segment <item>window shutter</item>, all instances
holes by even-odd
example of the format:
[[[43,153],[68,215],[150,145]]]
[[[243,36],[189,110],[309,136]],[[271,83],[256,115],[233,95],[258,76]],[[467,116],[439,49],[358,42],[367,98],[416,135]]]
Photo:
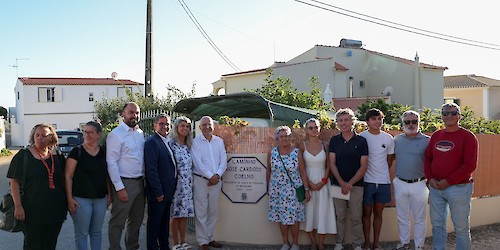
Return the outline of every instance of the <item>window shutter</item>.
[[[54,98],[55,96],[54,101],[57,102],[61,102],[63,101],[62,94],[62,88],[58,87],[56,88],[54,88]]]
[[[47,89],[45,88],[38,88],[38,101],[41,102],[47,102]]]

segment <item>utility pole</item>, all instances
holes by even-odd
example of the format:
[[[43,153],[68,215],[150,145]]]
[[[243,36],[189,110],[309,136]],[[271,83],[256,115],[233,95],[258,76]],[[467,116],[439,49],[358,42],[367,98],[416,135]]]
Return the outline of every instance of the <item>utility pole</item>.
[[[29,58],[17,58],[15,59],[16,61],[15,65],[10,65],[8,66],[12,67],[16,69],[16,78],[19,78],[18,72],[19,64],[18,66],[18,61],[23,60],[29,60]]]
[[[147,4],[146,37],[146,53],[145,58],[146,56],[145,63],[145,95],[151,102],[153,99],[153,91],[152,84],[153,86],[152,77],[152,0],[147,0]]]

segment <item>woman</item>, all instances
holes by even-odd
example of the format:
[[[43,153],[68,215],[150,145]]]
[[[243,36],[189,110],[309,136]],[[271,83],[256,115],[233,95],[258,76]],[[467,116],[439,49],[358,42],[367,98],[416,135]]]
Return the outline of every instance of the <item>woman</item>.
[[[14,157],[10,164],[7,176],[10,180],[12,195],[15,206],[14,217],[25,222],[24,237],[24,249],[32,249],[36,250],[45,249],[56,249],[57,239],[67,214],[66,199],[64,188],[64,175],[63,170],[65,158],[59,154],[54,155],[51,150],[58,144],[58,137],[53,127],[45,123],[35,125],[30,134],[29,141],[30,145],[25,149],[20,150]],[[21,197],[21,189],[23,194]]]
[[[324,242],[326,234],[336,234],[335,211],[333,201],[330,197],[327,183],[327,179],[330,173],[328,165],[328,155],[326,151],[329,144],[319,139],[320,127],[320,121],[312,117],[305,122],[306,132],[306,140],[300,146],[300,153],[303,157],[311,194],[311,201],[305,205],[305,222],[301,224],[301,230],[308,232],[311,242],[311,249],[325,249]]]
[[[172,201],[171,214],[171,224],[170,222],[173,243],[174,245],[173,250],[186,250],[191,249],[190,245],[185,242],[185,238],[187,225],[187,217],[194,217],[194,208],[192,188],[192,169],[193,165],[190,150],[192,143],[191,120],[186,117],[182,116],[177,118],[174,122],[173,130],[170,134],[169,146],[173,151],[177,167],[177,184],[175,193]]]
[[[299,149],[291,146],[291,129],[287,126],[280,126],[275,131],[275,136],[278,146],[271,149],[268,154],[267,169],[266,175],[268,187],[269,202],[268,219],[269,221],[278,223],[283,241],[283,245],[280,250],[299,250],[298,239],[300,221],[304,221],[304,205],[298,200],[295,188],[305,185],[306,201],[310,200],[309,185],[305,171],[302,157],[299,153]],[[291,231],[292,237],[292,244],[291,246],[287,236],[289,231]]]
[[[105,149],[98,144],[102,135],[102,127],[100,123],[93,121],[89,121],[84,128],[84,141],[81,146],[73,148],[68,157],[65,170],[67,202],[70,213],[73,220],[75,236],[75,244],[77,250],[88,250],[87,242],[90,235],[90,249],[101,249],[102,235],[102,226],[107,206],[110,204],[111,198],[108,179],[106,157]]]

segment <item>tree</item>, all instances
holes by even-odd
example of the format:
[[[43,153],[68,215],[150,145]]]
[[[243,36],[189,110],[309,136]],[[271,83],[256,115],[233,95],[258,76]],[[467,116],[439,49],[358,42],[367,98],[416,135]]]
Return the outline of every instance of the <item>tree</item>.
[[[105,127],[115,123],[121,114],[124,105],[128,102],[136,102],[139,106],[142,112],[154,110],[171,111],[177,102],[183,99],[195,97],[195,91],[196,83],[193,83],[191,92],[185,93],[168,83],[166,95],[163,99],[155,95],[152,101],[145,97],[142,92],[133,93],[126,87],[126,97],[121,97],[101,100],[96,102],[94,106],[94,118],[100,120],[101,124]]]
[[[7,109],[2,106],[0,106],[0,116],[3,116],[6,120],[7,116]]]
[[[298,107],[316,110],[333,110],[333,107],[323,104],[323,98],[321,94],[320,84],[317,77],[311,77],[310,82],[306,84],[310,87],[310,91],[300,92],[292,86],[292,81],[288,78],[281,76],[279,76],[273,79],[274,75],[272,69],[267,69],[266,83],[261,88],[253,89],[245,89],[245,91],[256,93],[267,99],[275,102],[297,107]]]
[[[358,112],[357,117],[360,120],[365,121],[365,112],[372,108],[376,108],[380,110],[384,113],[385,117],[384,122],[390,125],[396,125],[400,124],[400,116],[406,111],[411,109],[411,107],[407,105],[404,105],[396,103],[386,103],[384,99],[376,99],[378,100],[373,100],[362,104],[357,108]]]

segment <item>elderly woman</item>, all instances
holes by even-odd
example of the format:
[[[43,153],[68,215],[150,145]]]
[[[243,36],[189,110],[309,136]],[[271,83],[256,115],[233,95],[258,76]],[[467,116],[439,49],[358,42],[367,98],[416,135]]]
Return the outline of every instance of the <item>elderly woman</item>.
[[[81,146],[73,148],[68,157],[65,170],[67,203],[73,220],[75,236],[75,244],[77,250],[87,250],[88,240],[90,235],[90,249],[100,249],[102,240],[102,226],[104,219],[106,209],[111,200],[110,189],[108,178],[105,148],[99,145],[99,141],[102,135],[102,127],[100,123],[93,121],[89,121],[84,128],[84,141]]]
[[[14,215],[16,219],[23,221],[25,225],[24,234],[24,249],[56,249],[57,238],[67,214],[66,199],[64,188],[64,176],[63,169],[65,162],[64,157],[59,154],[54,155],[51,150],[58,144],[58,137],[53,127],[45,123],[35,125],[31,132],[29,140],[30,145],[25,149],[19,151],[14,157],[10,164],[7,176],[10,180],[12,195],[15,206],[15,210]],[[21,197],[21,189],[23,194]]]
[[[304,204],[298,200],[295,188],[305,185],[306,202],[310,200],[309,188],[309,184],[307,179],[302,156],[299,152],[299,149],[292,146],[291,141],[291,129],[287,126],[280,126],[275,131],[275,138],[278,146],[271,149],[268,154],[267,170],[266,175],[268,187],[269,203],[268,219],[269,221],[278,223],[283,241],[283,245],[280,250],[299,250],[298,239],[300,221],[304,221]],[[288,239],[288,232],[291,231],[292,237],[292,245]]]
[[[192,170],[193,164],[190,149],[192,142],[191,120],[186,117],[182,116],[175,119],[173,129],[170,135],[169,145],[173,152],[175,157],[177,168],[177,181],[176,190],[172,201],[171,214],[171,221],[170,225],[171,229],[173,243],[174,245],[173,250],[186,250],[191,249],[191,246],[185,242],[185,238],[187,225],[187,217],[194,217],[194,208],[192,186]]]
[[[322,141],[319,137],[320,129],[320,121],[314,118],[310,118],[305,122],[306,132],[306,140],[300,146],[300,153],[303,157],[311,194],[311,200],[305,206],[305,221],[300,225],[300,229],[308,232],[311,242],[311,249],[325,249],[324,242],[326,234],[336,234],[335,211],[333,201],[330,197],[329,193],[328,179],[330,172],[328,161],[328,155],[327,151],[329,146],[327,142]]]

